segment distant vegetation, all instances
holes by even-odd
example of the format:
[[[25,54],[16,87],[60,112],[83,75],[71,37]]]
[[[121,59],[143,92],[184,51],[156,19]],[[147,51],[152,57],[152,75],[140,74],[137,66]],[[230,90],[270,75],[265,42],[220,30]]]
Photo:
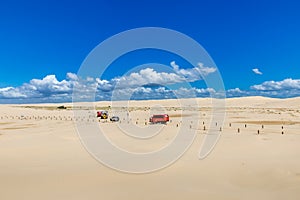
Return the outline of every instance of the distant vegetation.
[[[67,109],[67,106],[66,108],[63,104],[62,106],[58,106],[57,109]]]

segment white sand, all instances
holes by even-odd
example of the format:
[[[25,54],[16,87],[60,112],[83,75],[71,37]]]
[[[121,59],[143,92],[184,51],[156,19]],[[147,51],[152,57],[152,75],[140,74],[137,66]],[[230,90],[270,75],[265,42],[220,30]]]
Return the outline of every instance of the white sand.
[[[226,100],[226,117],[222,130],[221,138],[209,156],[203,160],[198,160],[198,155],[201,144],[207,131],[203,131],[202,120],[209,129],[211,99],[198,99],[200,125],[192,128],[197,128],[197,137],[189,150],[175,163],[169,167],[154,173],[137,175],[118,172],[104,166],[91,157],[83,147],[77,135],[74,124],[73,110],[57,110],[56,107],[62,104],[22,105],[0,105],[0,199],[7,200],[70,199],[74,200],[89,199],[126,199],[130,200],[139,199],[231,199],[300,199],[300,98],[288,99],[283,100],[258,97],[231,98]],[[177,129],[176,125],[180,123],[182,117],[191,117],[188,110],[180,110],[179,100],[165,100],[161,101],[131,101],[129,105],[131,122],[141,127],[145,126],[150,114],[158,112],[160,108],[171,116],[172,122],[167,125],[161,134],[151,139],[137,142],[122,134],[115,123],[99,123],[103,130],[113,142],[121,147],[132,151],[143,152],[153,151],[171,141]],[[111,106],[111,102],[99,102],[95,105],[101,107]],[[121,117],[125,112],[118,111]],[[241,133],[236,133],[239,127]],[[69,106],[72,104],[63,104]]]

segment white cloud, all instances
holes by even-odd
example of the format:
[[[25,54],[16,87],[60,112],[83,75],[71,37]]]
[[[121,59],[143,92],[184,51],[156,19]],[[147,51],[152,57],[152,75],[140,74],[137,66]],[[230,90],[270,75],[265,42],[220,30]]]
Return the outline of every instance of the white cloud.
[[[198,63],[194,68],[184,69],[180,69],[178,65],[174,62],[176,61],[172,61],[170,64],[173,68],[174,72],[178,75],[184,78],[185,78],[185,80],[189,82],[193,82],[198,80],[202,80],[205,76],[207,76],[212,73],[216,72],[217,69],[212,67],[206,67],[202,64],[204,63]]]
[[[253,72],[258,75],[262,75],[263,73],[257,68],[255,68],[251,70],[253,71]]]
[[[150,99],[173,98],[207,97],[219,94],[213,88],[192,88],[180,87],[179,83],[190,82],[203,79],[203,77],[215,72],[216,68],[205,67],[200,62],[196,67],[188,69],[181,69],[174,61],[170,63],[174,71],[172,72],[159,72],[150,67],[134,72],[122,77],[116,77],[109,80],[104,80],[94,77],[88,77],[82,78],[73,73],[67,73],[66,78],[62,80],[58,80],[55,75],[48,75],[41,79],[34,79],[18,87],[10,87],[0,88],[0,101],[4,102],[6,98],[8,102],[17,102],[21,103],[28,102],[56,102],[71,101],[74,86],[78,90],[83,99],[90,94],[95,94],[97,100],[110,100],[113,94],[116,99]],[[242,90],[239,88],[230,89],[226,91],[226,97],[251,96],[255,95],[273,97],[291,97],[300,96],[300,79],[294,79],[288,78],[280,81],[268,81],[255,85],[251,86],[249,90]],[[168,88],[174,83],[177,89],[172,89]]]
[[[152,88],[146,87],[140,87],[136,88],[126,88],[119,90],[114,90],[113,92],[112,99],[115,100],[139,99],[161,99],[178,98],[182,98],[203,97],[209,97],[211,93],[212,93],[216,92],[212,89],[210,88],[205,88],[201,89],[197,88],[183,88],[183,87],[176,89],[169,89],[165,87]]]
[[[42,79],[33,79],[28,83],[24,83],[22,86],[18,87],[13,87],[1,88],[0,91],[0,98],[15,99],[19,98],[20,99],[44,98],[57,98],[60,96],[64,97],[66,95],[64,94],[69,94],[72,90],[72,85],[71,81],[67,81],[65,80],[59,81],[57,80],[55,75],[48,75]]]
[[[230,89],[226,92],[239,93],[243,93],[242,89],[241,91],[240,88],[233,88],[235,89]]]
[[[19,89],[17,88],[11,87],[7,87],[5,88],[0,88],[0,98],[26,98],[26,95],[21,93]]]
[[[184,81],[184,78],[175,73],[159,72],[158,72],[151,68],[145,68],[147,69],[143,69],[138,72],[134,72],[126,76],[119,77],[112,79],[111,84],[115,85],[118,89],[130,87],[136,87],[148,85],[167,85],[182,82]]]
[[[229,97],[238,97],[245,96],[249,95],[249,92],[248,91],[244,91],[239,88],[233,88],[235,89],[230,89],[226,91],[226,96]]]
[[[0,99],[23,99],[38,101],[70,101],[72,96],[73,88],[76,88],[77,94],[84,99],[84,98],[96,92],[96,96],[101,99],[109,99],[113,92],[119,97],[128,95],[129,94],[135,95],[141,98],[169,98],[174,97],[175,92],[185,95],[190,95],[191,93],[183,89],[173,90],[166,89],[165,86],[181,83],[190,82],[201,80],[206,76],[216,71],[217,68],[205,67],[200,62],[196,67],[188,69],[182,69],[173,61],[169,64],[173,67],[173,72],[159,72],[150,67],[129,74],[121,77],[116,77],[109,80],[101,80],[100,78],[92,77],[78,77],[78,75],[70,72],[66,74],[66,79],[59,81],[55,75],[48,75],[41,79],[33,79],[26,83],[18,87],[12,87],[0,88]],[[208,91],[195,89],[191,92],[200,95],[206,94]],[[155,88],[158,86],[162,86],[163,87]]]
[[[69,72],[67,74],[67,79],[73,80],[77,81],[75,80],[78,80],[78,78],[77,74],[76,74]]]
[[[182,87],[180,88],[174,91],[174,92],[178,98],[184,98],[201,97],[207,97],[213,94],[217,92],[213,89],[211,88],[194,88],[196,87],[190,88],[186,88]]]
[[[257,85],[255,85],[251,86],[251,89],[262,91],[281,90],[292,90],[292,89],[296,90],[300,90],[300,79],[294,79],[288,78],[281,81],[267,81],[261,84]]]
[[[48,75],[42,79],[32,79],[30,82],[30,84],[25,84],[22,86],[26,89],[30,89],[36,91],[36,92],[45,94],[47,93],[50,95],[54,93],[56,94],[59,93],[67,93],[71,91],[71,86],[70,82],[65,80],[59,81],[57,79],[55,75]]]
[[[188,69],[181,69],[173,60],[170,64],[174,71],[169,73],[165,72],[159,72],[149,67],[150,68],[141,69],[140,71],[131,73],[131,74],[125,76],[113,78],[109,83],[106,83],[106,86],[110,85],[110,87],[114,87],[118,89],[133,87],[149,86],[158,85],[168,85],[185,82],[192,82],[203,79],[203,77],[215,72],[217,68],[208,67],[204,67],[202,63],[199,63],[196,67]]]
[[[179,71],[179,66],[174,62],[176,61],[172,61],[170,64],[174,70],[175,71]]]
[[[199,72],[202,76],[206,76],[210,74],[215,72],[216,70],[216,68],[210,67],[204,67],[204,64],[202,63],[198,63],[198,67],[195,68],[195,70]]]
[[[227,97],[251,96],[260,96],[273,97],[286,98],[300,96],[300,79],[294,79],[288,78],[281,81],[268,81],[264,82],[261,84],[254,85],[250,87],[250,90],[243,91],[238,88],[232,89],[227,90],[226,95],[227,93]]]

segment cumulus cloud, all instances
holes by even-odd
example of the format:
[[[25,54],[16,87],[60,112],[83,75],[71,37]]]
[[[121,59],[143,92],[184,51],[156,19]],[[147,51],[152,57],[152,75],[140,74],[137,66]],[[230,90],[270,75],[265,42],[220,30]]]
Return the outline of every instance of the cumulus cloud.
[[[180,87],[179,89],[175,90],[174,89],[174,94],[175,94],[177,98],[185,98],[202,97],[208,97],[217,92],[212,88],[194,88],[196,87],[190,88]]]
[[[288,78],[280,81],[276,81],[270,80],[272,81],[266,81],[261,84],[259,84],[251,86],[249,90],[242,90],[238,88],[232,89],[227,90],[227,97],[231,97],[250,96],[260,96],[273,97],[284,98],[295,97],[300,96],[300,79],[294,79]]]
[[[208,88],[187,88],[181,87],[177,89],[170,89],[162,86],[157,88],[143,87],[131,88],[127,88],[120,90],[114,90],[112,95],[112,99],[115,100],[123,100],[132,99],[136,100],[145,99],[162,99],[179,98],[183,98],[204,97],[208,97],[213,93],[215,92],[214,89]]]
[[[191,94],[202,95],[207,95],[210,91],[203,89],[194,89],[186,92],[183,88],[176,90],[172,90],[165,88],[169,85],[200,80],[204,77],[216,71],[216,69],[211,67],[206,67],[200,63],[195,67],[190,69],[181,69],[173,60],[170,64],[174,70],[170,72],[159,72],[150,67],[129,74],[121,77],[116,77],[109,80],[104,80],[94,77],[78,77],[78,75],[70,72],[66,74],[66,79],[59,81],[55,75],[48,75],[41,79],[33,79],[26,83],[18,87],[12,87],[0,88],[0,99],[18,99],[21,101],[26,100],[34,102],[70,101],[72,97],[72,93],[74,88],[83,99],[89,95],[94,93],[99,100],[109,100],[112,95],[119,98],[125,97],[129,94],[136,98],[148,99],[155,98],[173,98],[177,95],[187,96],[191,96]]]
[[[27,98],[32,98],[55,97],[68,93],[70,93],[72,89],[71,87],[71,83],[70,82],[65,80],[59,81],[57,79],[55,75],[48,75],[42,79],[33,79],[28,83],[24,83],[22,86],[18,87],[13,87],[1,88],[0,91],[0,98],[8,98],[6,99],[13,98],[11,99],[18,98],[22,99]]]
[[[147,69],[143,69],[138,72],[134,72],[126,76],[119,77],[112,79],[111,84],[115,85],[119,89],[123,88],[132,87],[136,87],[150,85],[167,85],[182,82],[185,80],[184,77],[174,73],[160,72],[158,72],[151,68],[145,68]]]
[[[14,102],[18,103],[31,102],[56,102],[71,101],[73,90],[75,87],[83,101],[90,94],[95,94],[96,100],[100,100],[149,99],[158,99],[181,98],[218,96],[218,92],[211,88],[191,88],[181,87],[179,83],[200,80],[204,77],[216,71],[216,68],[204,67],[200,62],[196,67],[188,69],[181,69],[173,60],[170,64],[174,70],[170,72],[159,72],[150,67],[134,72],[122,77],[116,77],[109,80],[105,80],[93,77],[88,77],[82,78],[73,73],[67,73],[66,78],[62,80],[58,80],[55,75],[48,75],[41,79],[34,79],[18,87],[10,87],[0,88],[0,102],[6,102],[10,103]],[[300,79],[294,79],[288,78],[281,81],[268,81],[252,86],[247,90],[243,90],[239,88],[230,89],[226,91],[226,97],[254,96],[283,97],[291,97],[300,96]],[[170,86],[174,83],[176,87]]]
[[[173,61],[169,64],[173,67],[173,72],[159,72],[149,67],[141,70],[137,72],[133,72],[128,75],[113,78],[110,82],[100,83],[99,89],[105,88],[110,88],[121,89],[130,87],[134,88],[144,86],[157,86],[161,85],[164,86],[178,83],[187,82],[192,82],[203,79],[203,77],[215,72],[217,68],[209,67],[204,67],[203,63],[199,63],[196,67],[188,69],[182,69]]]
[[[0,97],[5,99],[8,98],[6,99],[13,98],[26,98],[26,95],[21,93],[19,89],[18,88],[10,87],[6,87],[4,88],[0,88]]]
[[[176,61],[172,61],[170,64],[173,68],[174,72],[178,75],[183,78],[185,78],[185,80],[189,82],[193,82],[198,80],[202,80],[205,76],[207,76],[212,73],[216,72],[217,69],[213,67],[205,67],[203,63],[198,63],[194,68],[186,69],[180,69],[180,67],[174,62]]]
[[[71,91],[71,86],[70,82],[65,80],[59,81],[57,79],[55,75],[48,75],[42,79],[32,79],[29,84],[24,84],[23,87],[24,89],[29,90],[35,91],[38,93],[49,95],[49,96],[53,94],[53,93],[57,94],[62,93],[67,93]]]
[[[170,64],[174,70],[175,71],[179,71],[179,66],[174,62],[176,61],[172,61]]]
[[[249,95],[249,92],[248,91],[244,91],[239,88],[233,88],[235,89],[230,89],[226,91],[226,96],[229,97],[238,97],[245,96]]]
[[[79,79],[77,75],[78,74],[76,74],[69,72],[67,74],[67,79],[76,81],[77,80]]]
[[[258,75],[262,75],[263,73],[257,68],[255,68],[251,70],[253,71],[253,72]]]
[[[267,81],[261,84],[257,85],[255,85],[251,86],[251,89],[263,91],[280,90],[291,90],[293,89],[300,90],[300,79],[294,79],[288,78],[281,81]]]

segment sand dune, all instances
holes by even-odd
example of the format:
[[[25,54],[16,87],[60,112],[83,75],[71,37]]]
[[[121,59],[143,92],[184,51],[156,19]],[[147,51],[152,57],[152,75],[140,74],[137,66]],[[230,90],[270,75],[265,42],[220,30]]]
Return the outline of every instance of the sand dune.
[[[181,107],[180,100],[129,101],[129,107],[121,107],[128,102],[97,102],[93,104],[98,108],[110,108],[109,112],[120,116],[121,122],[113,123],[95,118],[95,111],[91,109],[89,117],[79,117],[74,114],[70,103],[58,104],[0,105],[0,199],[11,200],[18,199],[73,199],[131,199],[253,199],[300,199],[300,98],[286,99],[276,99],[260,97],[247,97],[226,99],[226,116],[224,120],[212,121],[212,99],[195,99],[199,106],[198,108]],[[110,140],[120,147],[130,151],[142,153],[154,151],[171,142],[182,125],[182,121],[187,119],[194,122],[185,127],[186,131],[196,131],[196,139],[185,154],[176,162],[167,168],[151,173],[138,175],[119,172],[102,165],[91,156],[82,145],[76,131],[75,123],[86,124],[96,122]],[[214,149],[206,159],[198,160],[198,154],[202,143],[205,137],[212,129],[221,131],[221,137]],[[124,134],[120,129],[120,125],[129,130],[140,128],[161,129],[161,133],[146,140],[136,141]],[[148,124],[148,119],[151,114],[160,112],[169,113],[171,122],[165,126]],[[62,104],[68,109],[56,109]]]

